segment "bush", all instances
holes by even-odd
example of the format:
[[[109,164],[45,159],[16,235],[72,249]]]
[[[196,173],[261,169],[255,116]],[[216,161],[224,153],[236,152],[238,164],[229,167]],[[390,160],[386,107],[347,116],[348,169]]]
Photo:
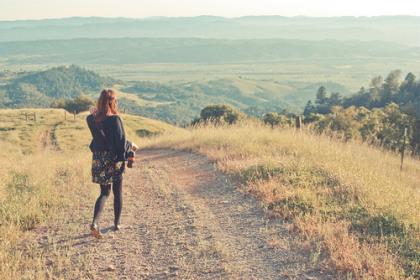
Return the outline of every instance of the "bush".
[[[201,111],[200,115],[200,119],[195,121],[195,123],[200,122],[209,122],[219,124],[225,123],[229,124],[233,124],[244,118],[244,114],[241,112],[227,105],[211,105],[206,107]]]
[[[89,98],[85,96],[82,95],[72,100],[59,100],[52,104],[52,107],[56,108],[60,108],[64,109],[69,112],[73,113],[74,112],[78,113],[89,110],[90,107],[94,106],[94,102]]]
[[[268,112],[270,113],[266,113],[263,118],[263,122],[266,124],[269,124],[273,129],[274,127],[275,126],[284,126],[289,125],[291,124],[290,117],[289,119],[286,115],[280,114],[273,112]]]

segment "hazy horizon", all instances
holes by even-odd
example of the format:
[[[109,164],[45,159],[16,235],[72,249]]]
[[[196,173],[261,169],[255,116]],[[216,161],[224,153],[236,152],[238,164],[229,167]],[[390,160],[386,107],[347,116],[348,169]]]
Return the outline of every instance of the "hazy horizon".
[[[253,14],[238,16],[231,16],[233,17],[208,14],[201,14],[203,15],[181,16],[146,16],[142,17],[116,16],[80,16],[76,15],[72,16],[57,17],[39,18],[33,18],[11,19],[0,19],[0,21],[6,22],[9,21],[32,21],[55,20],[59,20],[83,18],[114,19],[119,19],[142,20],[164,18],[175,18],[173,19],[208,17],[212,17],[230,19],[237,19],[251,17],[272,17],[295,18],[315,18],[313,19],[322,18],[368,18],[391,17],[420,17],[420,15],[395,14],[393,15],[383,15],[361,16],[338,15],[334,16],[318,16],[302,15],[288,16],[277,14],[268,15],[270,14],[263,15],[261,14]]]
[[[3,0],[0,4],[0,21],[55,19],[75,17],[83,17],[126,18],[141,19],[155,17],[182,17],[215,16],[230,18],[249,16],[319,17],[338,17],[345,16],[364,17],[387,16],[420,16],[420,4],[413,1],[405,0],[398,1],[398,5],[377,0],[356,0],[344,3],[332,0],[313,1],[305,0],[261,0],[257,2],[250,0],[233,0],[228,3],[222,0],[207,1],[199,0],[186,0],[174,2],[169,0],[157,0],[152,2],[141,0],[109,0],[105,1],[95,0],[86,1],[80,0],[71,1],[67,0],[60,1],[46,0],[41,3],[29,0]]]

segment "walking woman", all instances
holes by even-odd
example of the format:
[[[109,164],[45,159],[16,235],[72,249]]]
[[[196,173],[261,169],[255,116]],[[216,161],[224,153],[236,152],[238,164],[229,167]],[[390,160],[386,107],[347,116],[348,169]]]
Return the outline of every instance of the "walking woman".
[[[122,121],[118,114],[117,103],[117,95],[115,91],[111,89],[106,89],[101,92],[96,107],[87,118],[87,123],[93,138],[90,145],[90,148],[93,154],[92,169],[92,181],[100,185],[100,195],[97,199],[95,204],[93,221],[90,227],[92,235],[97,238],[101,238],[101,235],[98,223],[106,201],[109,196],[112,187],[114,198],[114,230],[120,230],[120,220],[122,208],[122,177],[125,170],[125,163],[127,152],[130,150],[136,151],[138,147],[129,141],[127,141]]]

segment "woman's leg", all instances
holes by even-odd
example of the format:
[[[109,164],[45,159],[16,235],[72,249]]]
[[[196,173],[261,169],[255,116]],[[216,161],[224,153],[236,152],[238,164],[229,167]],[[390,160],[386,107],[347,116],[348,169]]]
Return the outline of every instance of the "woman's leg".
[[[118,228],[119,230],[118,225],[120,224],[120,220],[122,208],[123,199],[122,198],[122,175],[115,177],[113,181],[113,185],[114,205],[114,224],[117,230]]]
[[[94,215],[93,222],[92,224],[96,226],[101,214],[104,207],[106,201],[110,194],[111,185],[109,184],[107,185],[100,185],[101,191],[100,195],[96,201],[94,211]]]

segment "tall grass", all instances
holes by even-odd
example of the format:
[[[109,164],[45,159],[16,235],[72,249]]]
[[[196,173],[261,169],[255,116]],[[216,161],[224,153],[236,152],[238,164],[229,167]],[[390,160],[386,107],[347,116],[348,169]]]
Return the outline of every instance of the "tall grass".
[[[204,127],[167,134],[145,143],[145,147],[165,147],[191,150],[205,155],[216,162],[219,169],[240,179],[245,188],[264,201],[269,215],[279,216],[292,222],[291,232],[298,234],[320,258],[314,258],[323,265],[333,267],[344,276],[359,279],[387,279],[418,278],[420,274],[419,231],[420,211],[420,161],[407,158],[403,171],[399,171],[399,157],[394,154],[374,149],[360,143],[343,143],[325,136],[316,136],[307,132],[284,129],[271,129],[255,123],[249,123],[230,127]]]
[[[74,119],[69,113],[64,121],[64,110],[46,109],[23,109],[21,110],[0,110],[0,168],[0,279],[59,279],[66,278],[62,271],[71,271],[67,267],[72,264],[68,257],[66,249],[50,246],[44,249],[40,249],[34,232],[43,225],[47,229],[56,221],[69,221],[69,213],[80,207],[80,203],[93,202],[97,189],[90,181],[90,173],[91,155],[88,147],[91,137],[85,121],[86,113]],[[127,118],[126,128],[129,138],[139,142],[140,138],[136,136],[136,131],[143,129],[154,131],[162,131],[172,127],[158,122],[134,116],[124,115],[123,119]],[[37,114],[36,122],[30,119],[26,122],[24,112]]]
[[[74,193],[86,191],[89,183],[88,170],[88,162],[86,156],[81,154],[72,154],[65,158],[60,153],[48,151],[34,155],[29,155],[11,165],[6,176],[4,176],[0,187],[3,191],[0,201],[0,271],[1,279],[45,279],[55,268],[45,266],[47,256],[36,246],[36,241],[32,240],[32,230],[41,225],[56,219],[65,213],[67,209],[74,207],[79,201],[74,197]],[[56,260],[60,260],[59,252],[50,252],[47,254],[57,254]],[[86,195],[91,196],[89,190]]]

